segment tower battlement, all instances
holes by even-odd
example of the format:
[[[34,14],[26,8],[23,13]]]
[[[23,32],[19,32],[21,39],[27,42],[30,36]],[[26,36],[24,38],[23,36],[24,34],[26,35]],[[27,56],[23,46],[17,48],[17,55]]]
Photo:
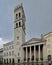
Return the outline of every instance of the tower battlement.
[[[15,7],[14,12],[20,8],[24,9],[23,8],[22,2],[21,4]]]

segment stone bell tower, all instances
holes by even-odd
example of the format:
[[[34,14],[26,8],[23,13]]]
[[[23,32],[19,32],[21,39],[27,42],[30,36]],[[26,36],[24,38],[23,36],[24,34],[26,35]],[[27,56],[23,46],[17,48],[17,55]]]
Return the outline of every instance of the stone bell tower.
[[[16,7],[14,10],[14,38],[15,50],[15,54],[16,62],[18,62],[18,63],[22,61],[23,60],[23,56],[22,52],[23,54],[22,46],[21,46],[24,42],[25,44],[25,19],[26,21],[25,16],[22,4],[21,4],[17,6]]]

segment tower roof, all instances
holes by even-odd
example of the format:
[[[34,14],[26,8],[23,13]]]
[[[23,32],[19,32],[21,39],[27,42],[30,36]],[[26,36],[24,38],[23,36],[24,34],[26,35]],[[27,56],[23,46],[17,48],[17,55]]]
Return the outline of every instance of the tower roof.
[[[20,9],[22,9],[23,15],[23,19],[24,17],[26,22],[26,18],[23,7],[23,6],[22,2],[21,4],[17,5],[14,10],[14,12],[15,12]]]

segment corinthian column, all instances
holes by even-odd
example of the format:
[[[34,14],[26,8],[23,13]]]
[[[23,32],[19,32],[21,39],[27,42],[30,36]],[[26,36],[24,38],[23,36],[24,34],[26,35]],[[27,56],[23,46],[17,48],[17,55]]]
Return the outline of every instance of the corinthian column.
[[[40,44],[39,47],[39,55],[38,53],[39,57],[39,62],[40,60]]]
[[[34,61],[36,61],[36,47],[34,45]]]
[[[27,46],[26,48],[26,63],[27,61]]]
[[[31,45],[30,47],[30,63],[31,61]]]

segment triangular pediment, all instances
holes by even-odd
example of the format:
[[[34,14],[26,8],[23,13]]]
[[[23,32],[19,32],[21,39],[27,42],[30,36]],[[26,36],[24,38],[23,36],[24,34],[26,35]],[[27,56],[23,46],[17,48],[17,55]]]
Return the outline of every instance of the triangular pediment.
[[[39,38],[33,38],[23,44],[24,45],[35,43],[37,43],[41,41],[41,39]]]
[[[32,43],[39,42],[41,39],[37,38],[33,38],[31,39],[25,43],[29,43],[27,44]]]

